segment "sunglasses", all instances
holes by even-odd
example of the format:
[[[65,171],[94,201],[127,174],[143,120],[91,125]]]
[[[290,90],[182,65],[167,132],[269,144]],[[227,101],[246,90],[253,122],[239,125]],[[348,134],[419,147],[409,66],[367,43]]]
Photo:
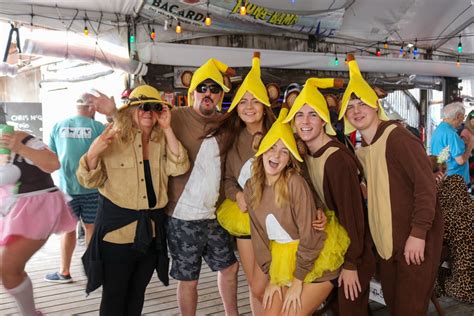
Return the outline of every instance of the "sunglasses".
[[[219,94],[222,90],[222,88],[218,85],[214,84],[208,85],[204,84],[200,84],[196,87],[196,91],[199,93],[205,93],[209,90],[212,94]]]
[[[143,103],[137,106],[138,109],[146,112],[148,111],[152,111],[161,112],[163,108],[163,105],[160,103]]]

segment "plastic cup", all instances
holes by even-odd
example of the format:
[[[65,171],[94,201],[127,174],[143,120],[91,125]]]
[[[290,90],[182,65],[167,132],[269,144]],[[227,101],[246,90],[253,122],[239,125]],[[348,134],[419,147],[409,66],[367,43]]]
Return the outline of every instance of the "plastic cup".
[[[0,124],[0,137],[1,137],[5,134],[13,134],[14,132],[14,127],[10,125],[4,124]],[[9,148],[1,147],[0,148],[0,154],[4,154],[8,155],[11,154],[11,150]]]

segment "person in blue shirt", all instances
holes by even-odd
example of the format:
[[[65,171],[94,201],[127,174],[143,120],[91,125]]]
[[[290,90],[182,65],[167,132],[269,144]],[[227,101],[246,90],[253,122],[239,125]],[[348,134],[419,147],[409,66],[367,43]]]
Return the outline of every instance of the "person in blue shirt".
[[[78,219],[82,221],[85,229],[85,239],[87,245],[92,235],[98,206],[98,193],[97,189],[86,189],[79,184],[76,175],[80,157],[87,151],[94,140],[102,133],[105,128],[103,124],[94,119],[95,113],[95,109],[93,105],[88,103],[87,95],[83,94],[76,102],[77,115],[66,119],[55,124],[51,132],[50,139],[50,148],[59,158],[61,165],[59,172],[59,186],[61,190],[71,196],[72,199],[69,203],[74,213]],[[57,283],[69,283],[73,281],[70,274],[70,268],[72,256],[76,245],[76,231],[63,234],[61,238],[61,266],[58,272],[50,273],[45,276],[45,281]]]
[[[469,169],[468,160],[474,144],[472,140],[468,143],[465,143],[457,133],[456,129],[460,127],[465,117],[465,110],[464,105],[460,102],[454,102],[447,105],[443,108],[443,120],[438,126],[433,133],[431,141],[431,153],[436,156],[443,155],[447,156],[447,174],[448,176],[456,174],[462,176],[466,184],[469,186],[470,182],[469,175]]]

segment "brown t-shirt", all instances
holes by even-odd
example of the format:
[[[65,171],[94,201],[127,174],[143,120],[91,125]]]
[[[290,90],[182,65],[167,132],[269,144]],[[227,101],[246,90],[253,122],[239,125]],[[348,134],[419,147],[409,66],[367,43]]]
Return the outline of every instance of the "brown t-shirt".
[[[173,109],[172,113],[171,124],[175,135],[187,150],[191,164],[191,168],[184,174],[180,176],[170,178],[169,182],[168,193],[169,202],[166,207],[166,211],[168,215],[184,220],[191,220],[214,219],[216,207],[223,199],[223,171],[225,162],[225,158],[220,155],[221,148],[220,139],[214,137],[206,138],[206,132],[212,125],[209,120],[197,114],[192,107],[183,107]]]
[[[354,154],[349,151],[343,144],[336,140],[331,140],[312,155],[307,155],[304,159],[308,169],[312,183],[323,202],[329,209],[334,211],[341,224],[347,231],[351,241],[345,256],[344,268],[354,270],[362,263],[362,257],[364,253],[364,248],[372,246],[370,235],[366,219],[360,187],[359,170],[357,166]]]
[[[311,227],[311,222],[315,217],[316,208],[311,190],[303,177],[297,174],[292,174],[288,180],[289,203],[281,207],[276,205],[274,191],[272,186],[265,186],[260,203],[255,209],[251,206],[251,197],[253,190],[249,182],[245,185],[244,194],[249,210],[251,221],[251,229],[252,241],[257,262],[264,273],[268,274],[271,261],[270,241],[274,240],[282,243],[289,242],[293,240],[299,240],[297,252],[296,266],[294,277],[300,280],[304,280],[305,276],[310,272],[316,259],[323,248],[327,233],[316,230]],[[318,281],[324,281],[333,279],[338,273],[338,271],[325,273]]]
[[[227,154],[226,160],[224,181],[225,197],[231,200],[235,201],[237,192],[243,191],[243,188],[246,182],[250,178],[251,172],[251,165],[255,152],[252,148],[253,135],[252,135],[244,128]]]
[[[368,216],[371,233],[379,255],[383,258],[402,257],[406,241],[410,235],[425,240],[427,233],[442,234],[442,218],[437,203],[435,182],[432,172],[431,165],[421,142],[402,126],[396,123],[389,121],[381,122],[371,144],[363,143],[356,153],[364,168],[368,187]]]

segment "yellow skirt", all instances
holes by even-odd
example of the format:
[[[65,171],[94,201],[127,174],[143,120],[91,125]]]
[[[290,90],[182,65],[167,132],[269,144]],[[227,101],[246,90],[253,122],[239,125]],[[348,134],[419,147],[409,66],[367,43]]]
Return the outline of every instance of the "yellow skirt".
[[[319,278],[327,271],[334,271],[340,268],[344,261],[344,256],[350,243],[350,240],[346,231],[339,223],[335,215],[334,211],[325,211],[327,218],[327,222],[325,230],[327,236],[323,248],[314,263],[313,268],[306,276],[304,282],[310,283]],[[272,257],[269,274],[271,283],[281,286],[286,286],[290,285],[294,277],[294,272],[296,268],[296,253],[299,245],[299,241],[295,241],[283,244],[272,240],[270,246]]]
[[[242,212],[238,206],[237,203],[229,199],[225,199],[219,207],[217,211],[217,219],[220,225],[225,229],[232,235],[239,237],[240,236],[246,236],[250,235],[250,220],[248,212]]]

